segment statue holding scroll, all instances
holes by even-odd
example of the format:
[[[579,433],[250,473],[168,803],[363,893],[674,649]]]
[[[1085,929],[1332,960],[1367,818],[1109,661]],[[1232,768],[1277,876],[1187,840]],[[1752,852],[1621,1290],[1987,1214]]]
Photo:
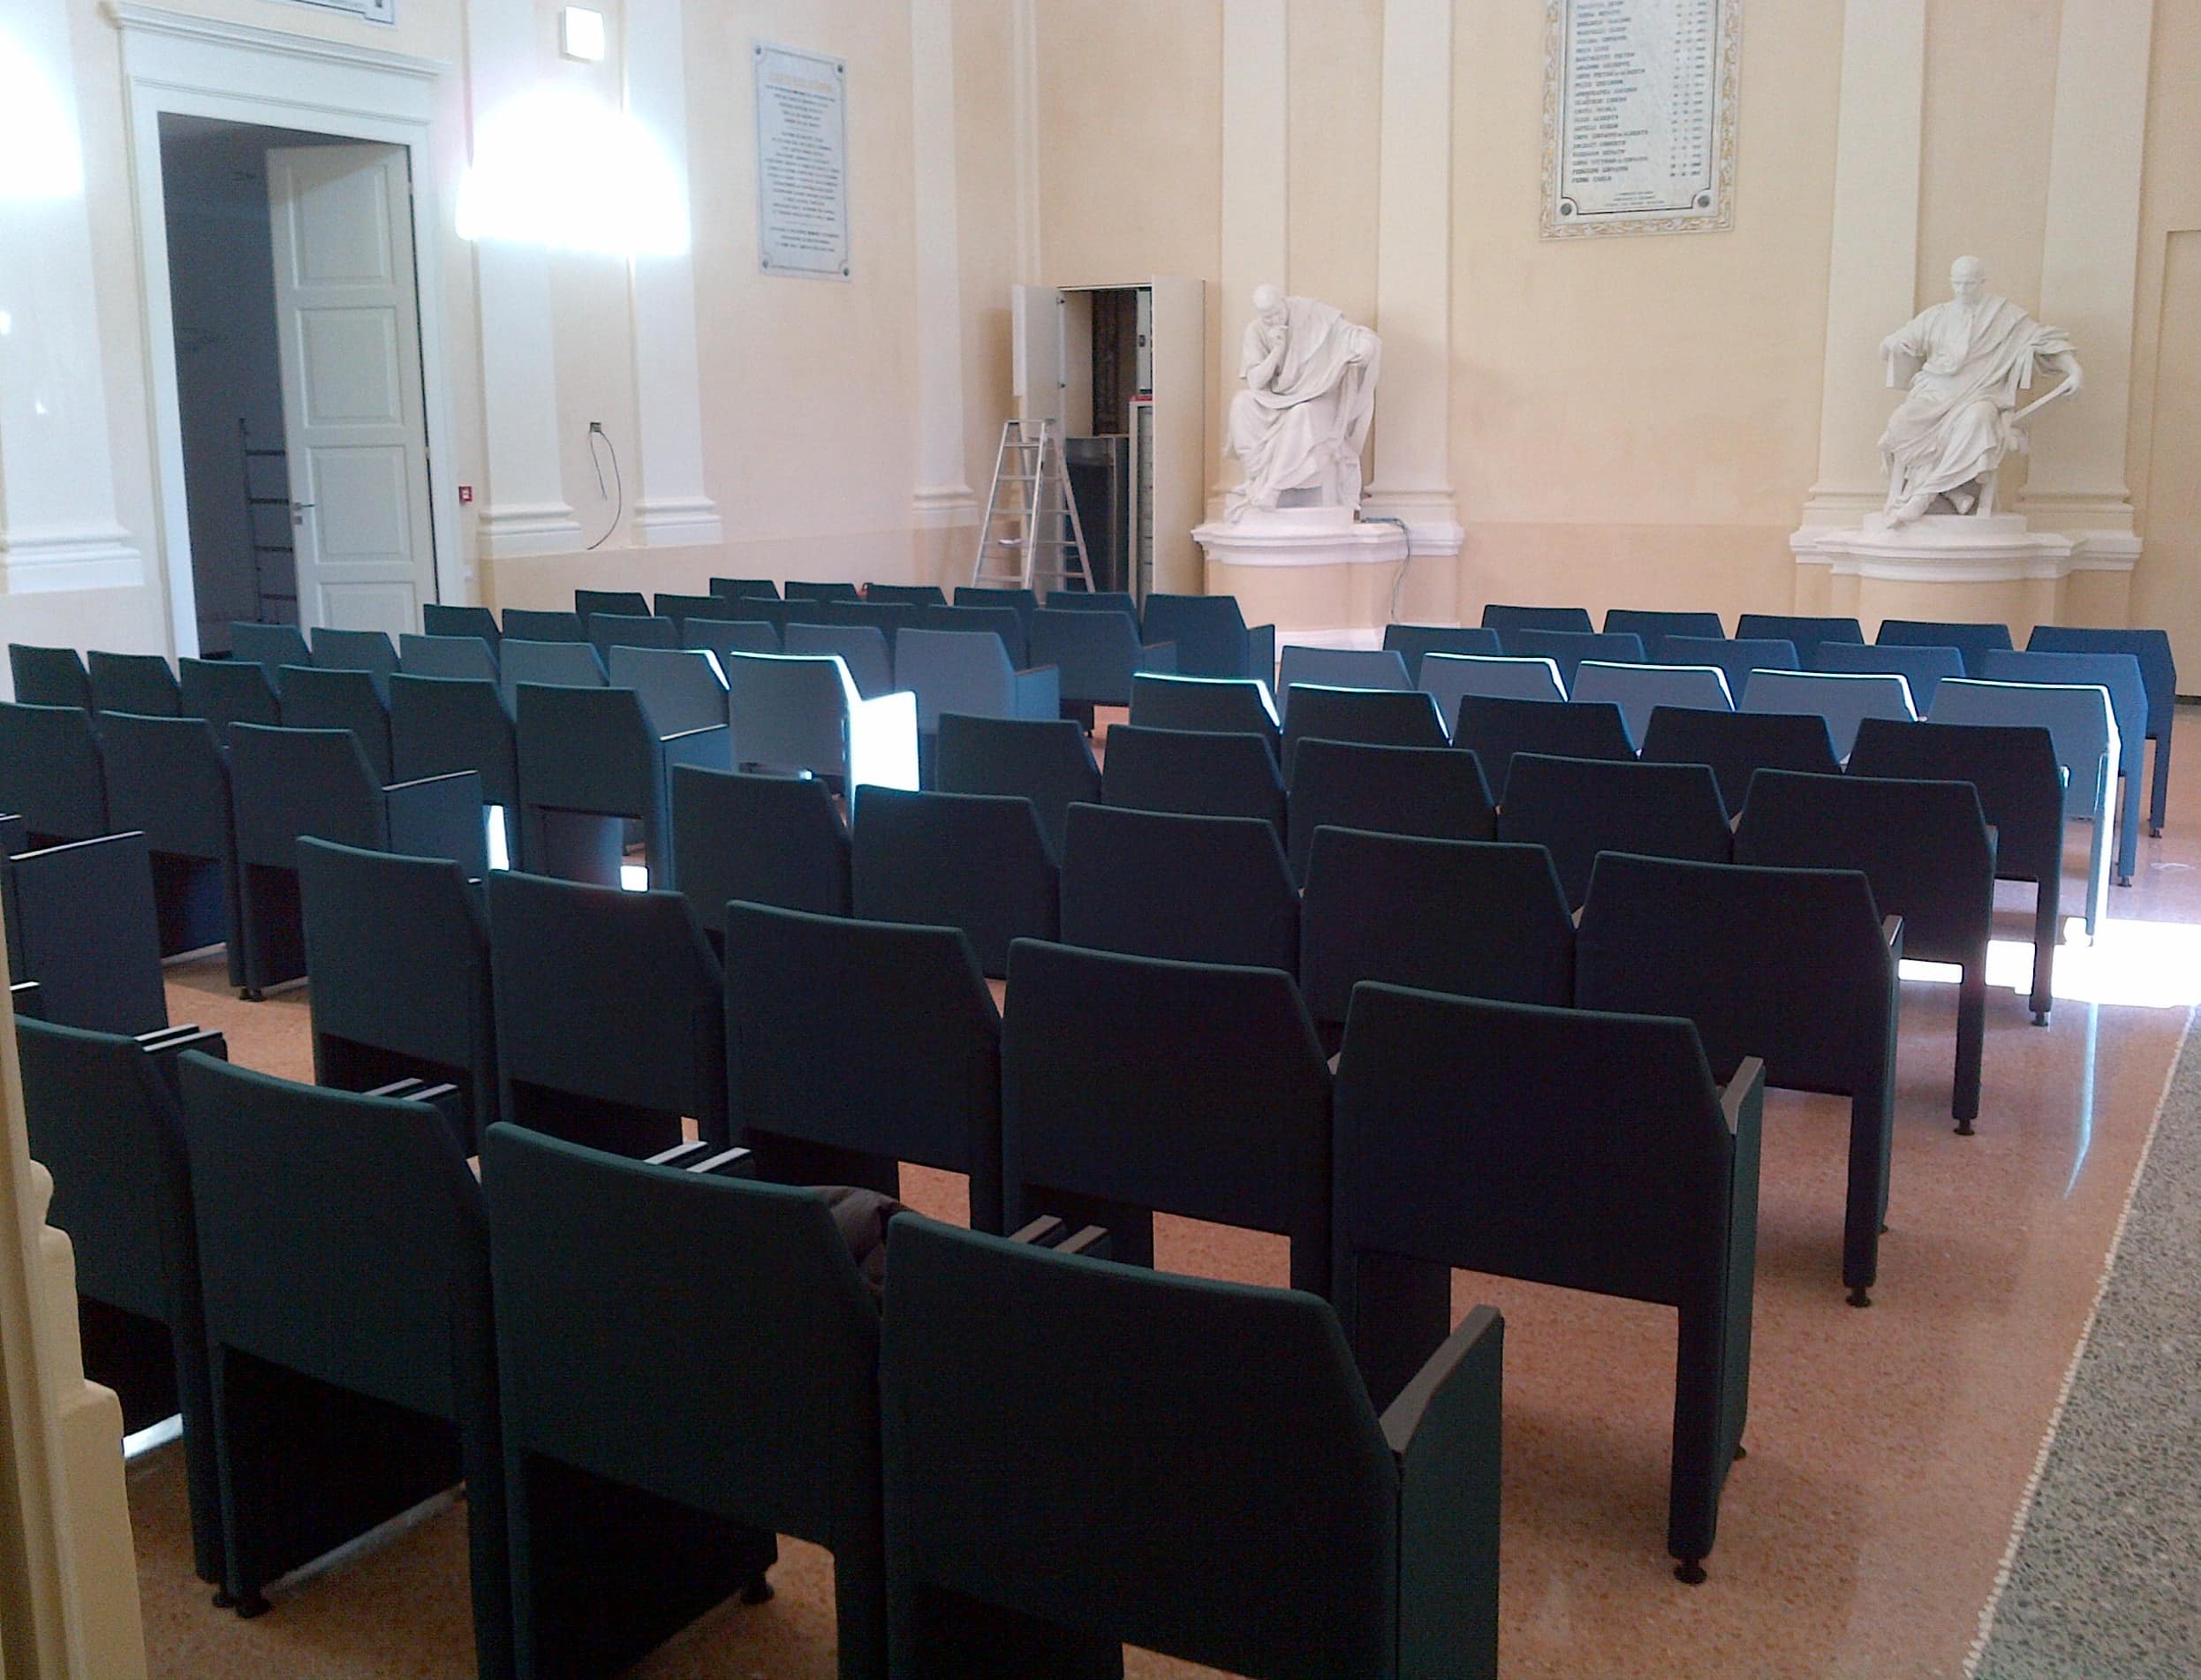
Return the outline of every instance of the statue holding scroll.
[[[2038,322],[2015,304],[1987,293],[1985,267],[1978,258],[1965,256],[1952,264],[1952,300],[1931,306],[1881,343],[1892,384],[1909,373],[1909,392],[1879,441],[1889,480],[1885,517],[1889,526],[1905,525],[1938,508],[1961,514],[1993,514],[1997,470],[2004,454],[2028,447],[2023,424],[2050,403],[2078,391],[2083,376],[2066,333]],[[2061,375],[2060,383],[2021,409],[2018,394],[2032,386],[2036,367]]]
[[[1346,321],[1338,309],[1309,299],[1287,296],[1274,285],[1262,285],[1252,294],[1256,314],[1244,331],[1242,370],[1246,387],[1234,396],[1226,427],[1223,453],[1241,461],[1244,481],[1229,494],[1225,517],[1235,521],[1249,509],[1269,510],[1286,504],[1358,508],[1362,486],[1361,453],[1369,430],[1380,355],[1380,341],[1372,330]]]

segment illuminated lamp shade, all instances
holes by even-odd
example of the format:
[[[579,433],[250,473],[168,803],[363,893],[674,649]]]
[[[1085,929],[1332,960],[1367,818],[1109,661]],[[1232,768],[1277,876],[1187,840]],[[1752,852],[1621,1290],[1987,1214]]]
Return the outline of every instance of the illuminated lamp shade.
[[[624,256],[682,254],[689,246],[690,229],[683,183],[651,132],[630,115],[573,89],[540,88],[520,95],[489,115],[477,129],[473,163],[462,180],[457,208],[458,231],[466,239]]]
[[[4,28],[0,28],[0,202],[31,203],[64,201],[80,196],[85,185],[74,120],[50,79],[27,49]]]

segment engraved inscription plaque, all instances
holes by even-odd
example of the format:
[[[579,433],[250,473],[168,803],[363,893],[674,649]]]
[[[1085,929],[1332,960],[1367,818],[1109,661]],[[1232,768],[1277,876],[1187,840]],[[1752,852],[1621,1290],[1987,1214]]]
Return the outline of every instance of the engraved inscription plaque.
[[[847,280],[851,271],[848,219],[845,118],[845,63],[832,57],[760,42],[754,44],[760,269],[765,273]]]

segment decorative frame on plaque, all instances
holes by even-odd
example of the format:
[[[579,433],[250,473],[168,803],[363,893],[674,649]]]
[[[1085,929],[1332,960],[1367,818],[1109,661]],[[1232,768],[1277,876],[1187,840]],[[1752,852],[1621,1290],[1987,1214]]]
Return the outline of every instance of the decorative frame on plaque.
[[[1725,231],[1733,225],[1742,0],[1547,0],[1540,237],[1554,238]]]
[[[766,274],[843,280],[851,277],[846,130],[846,64],[836,57],[760,42],[752,44],[754,69],[759,267]]]

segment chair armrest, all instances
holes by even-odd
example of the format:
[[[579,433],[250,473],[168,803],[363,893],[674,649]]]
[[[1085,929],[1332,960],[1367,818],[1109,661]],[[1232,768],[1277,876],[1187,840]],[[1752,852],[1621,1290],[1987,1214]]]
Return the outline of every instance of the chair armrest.
[[[1496,1669],[1503,1320],[1494,1308],[1478,1305],[1384,1411],[1380,1426],[1400,1466],[1399,1674],[1403,1680],[1494,1676]]]
[[[700,1159],[682,1161],[682,1169],[688,1172],[725,1177],[753,1179],[756,1177],[755,1157],[748,1148],[739,1146],[713,1152]]]
[[[704,1139],[685,1141],[647,1158],[646,1164],[680,1167],[691,1161],[712,1151],[713,1146]]]
[[[1014,672],[1014,714],[1020,718],[1052,720],[1060,716],[1061,697],[1060,670],[1056,666],[1045,665]]]
[[[1881,924],[1881,934],[1892,964],[1901,962],[1903,939],[1903,920],[1900,915],[1890,915],[1884,918]]]
[[[44,1005],[41,988],[36,980],[12,981],[9,988],[12,1010],[17,1018],[44,1020]]]
[[[1245,674],[1273,685],[1277,676],[1275,626],[1272,624],[1249,627],[1247,633],[1249,668]]]
[[[1103,1260],[1111,1259],[1112,1237],[1105,1228],[1088,1224],[1071,1234],[1063,1220],[1054,1215],[1039,1215],[1009,1237],[1012,1243],[1049,1249],[1066,1254],[1079,1254]]]
[[[1765,1063],[1759,1056],[1745,1056],[1721,1094],[1721,1111],[1730,1134],[1738,1136],[1745,1121],[1754,1126],[1761,1116],[1766,1076]]]
[[[469,770],[390,785],[382,790],[386,831],[390,850],[402,855],[451,859],[470,879],[488,874],[485,815],[480,776]]]
[[[727,725],[719,724],[683,731],[660,738],[663,764],[668,776],[674,767],[688,766],[727,771],[732,768],[730,730]]]
[[[179,1025],[158,1032],[139,1035],[136,1041],[153,1064],[155,1071],[170,1092],[180,1099],[180,1084],[177,1060],[185,1050],[193,1050],[222,1061],[229,1060],[225,1038],[221,1032],[192,1025]]]
[[[1178,668],[1176,643],[1171,641],[1143,643],[1137,670],[1152,674],[1176,674]]]

